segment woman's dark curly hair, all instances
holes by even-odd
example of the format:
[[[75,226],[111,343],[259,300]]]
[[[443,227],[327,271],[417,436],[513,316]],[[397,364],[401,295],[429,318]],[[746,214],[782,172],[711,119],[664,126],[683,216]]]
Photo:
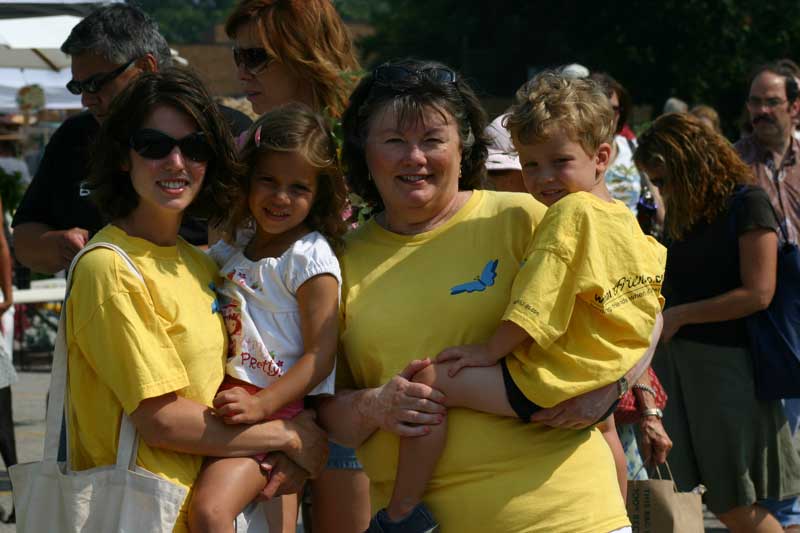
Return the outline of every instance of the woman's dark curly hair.
[[[665,199],[667,216],[666,229],[670,239],[679,240],[699,221],[711,222],[728,207],[731,195],[738,184],[753,183],[754,179],[750,170],[727,139],[707,126],[697,118],[687,113],[670,113],[660,117],[638,138],[638,147],[634,155],[635,164],[642,172],[659,171],[664,173],[664,183],[661,192]]]
[[[455,118],[461,144],[461,176],[458,189],[467,190],[480,188],[485,174],[485,164],[489,139],[484,132],[488,124],[487,116],[473,90],[463,81],[457,72],[455,83],[439,81],[423,74],[428,69],[452,69],[438,62],[406,59],[391,62],[381,65],[400,67],[408,71],[410,75],[405,79],[388,82],[376,82],[374,72],[364,77],[355,89],[342,119],[342,125],[344,134],[343,161],[351,189],[379,210],[383,210],[383,202],[370,176],[365,154],[366,141],[372,120],[385,106],[392,106],[401,125],[420,120],[424,111],[431,108],[441,113],[445,119]]]
[[[264,114],[253,124],[248,132],[246,141],[240,152],[240,159],[248,171],[239,175],[235,185],[235,194],[231,197],[227,216],[224,223],[224,231],[227,239],[233,241],[237,232],[251,216],[248,204],[251,180],[259,158],[272,152],[299,153],[317,172],[317,191],[305,223],[309,228],[323,234],[335,249],[340,248],[342,235],[347,231],[347,224],[343,218],[347,196],[346,186],[338,161],[337,144],[324,118],[304,104],[291,103]]]
[[[235,152],[232,135],[225,120],[199,78],[187,70],[179,68],[168,68],[158,72],[141,74],[134,80],[113,100],[109,113],[93,146],[88,185],[91,191],[91,198],[106,219],[111,220],[127,217],[137,206],[140,198],[133,187],[129,172],[123,169],[130,168],[130,139],[157,106],[168,106],[186,114],[195,122],[211,148],[213,155],[208,162],[200,192],[185,212],[194,216],[208,218],[213,223],[219,221],[224,213],[224,200],[233,193],[233,182],[242,169]]]

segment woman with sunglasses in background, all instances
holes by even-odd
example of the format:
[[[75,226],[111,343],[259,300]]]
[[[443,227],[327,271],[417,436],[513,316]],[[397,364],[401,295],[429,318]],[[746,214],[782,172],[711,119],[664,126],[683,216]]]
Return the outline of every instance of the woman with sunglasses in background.
[[[606,443],[588,431],[559,430],[461,408],[446,409],[442,393],[412,378],[443,349],[458,343],[485,341],[501,321],[516,273],[545,207],[528,195],[478,191],[487,156],[486,117],[475,94],[455,71],[439,63],[407,60],[382,65],[361,80],[342,119],[345,141],[343,156],[353,189],[376,207],[376,216],[345,237],[345,250],[340,259],[343,280],[337,395],[321,402],[319,420],[337,442],[356,447],[369,477],[374,511],[387,506],[394,485],[400,437],[423,436],[447,416],[448,434],[445,448],[423,497],[443,533],[471,531],[512,533],[525,531],[578,532],[609,531],[600,523],[626,519],[621,505],[605,506],[606,496],[619,490],[614,476],[605,476],[608,486],[590,478],[592,470],[611,460]],[[616,383],[533,415],[534,419],[552,426],[585,427],[599,418],[619,394]],[[390,516],[384,511],[376,515],[368,531],[419,533],[433,530],[434,521],[422,505],[403,516]]]
[[[327,117],[339,120],[360,70],[347,29],[330,0],[241,0],[229,16],[224,30],[234,42],[233,56],[242,88],[256,113],[260,115],[291,102],[303,103]],[[306,528],[312,527],[309,523],[324,524],[324,533],[351,533],[366,528],[369,518],[369,483],[351,449],[331,443],[330,458],[326,470],[311,482],[312,502],[312,517],[304,516]],[[287,518],[298,512],[287,507],[282,515]],[[286,506],[292,505],[292,498],[282,498]]]
[[[316,473],[324,463],[327,441],[308,413],[289,421],[266,422],[249,426],[227,425],[209,408],[223,378],[226,355],[226,332],[216,299],[217,267],[211,259],[178,236],[182,217],[189,211],[219,217],[215,200],[229,194],[227,182],[239,172],[229,131],[205,89],[193,75],[175,68],[141,75],[115,99],[97,142],[89,180],[93,199],[110,222],[90,242],[112,243],[126,252],[141,275],[141,279],[117,252],[104,248],[89,251],[74,267],[72,289],[66,303],[69,380],[69,449],[73,469],[82,470],[115,463],[118,430],[123,413],[130,417],[140,436],[137,465],[190,489],[206,456],[244,456],[272,452],[273,476],[278,492],[295,492],[310,473]],[[188,530],[185,501],[174,531]]]
[[[346,28],[330,0],[241,0],[227,19],[225,31],[235,43],[233,53],[242,87],[255,112],[260,115],[289,102],[304,103],[316,111],[338,119],[344,109],[354,81],[360,69]]]
[[[640,138],[634,161],[662,193],[666,203],[666,233],[668,254],[663,291],[667,301],[661,343],[652,363],[670,398],[662,420],[674,443],[669,462],[679,490],[687,491],[701,483],[708,489],[703,501],[732,532],[782,532],[781,524],[757,501],[767,498],[779,499],[800,493],[800,460],[792,444],[791,434],[778,401],[757,400],[745,318],[769,306],[775,290],[779,224],[766,192],[753,184],[752,174],[726,139],[689,114],[668,114],[659,118]]]

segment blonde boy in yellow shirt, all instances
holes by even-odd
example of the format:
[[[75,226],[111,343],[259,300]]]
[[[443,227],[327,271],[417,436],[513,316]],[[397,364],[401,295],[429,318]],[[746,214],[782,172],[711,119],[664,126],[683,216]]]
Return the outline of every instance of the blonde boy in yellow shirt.
[[[543,72],[520,89],[506,123],[520,157],[525,185],[532,196],[549,207],[537,230],[512,288],[511,301],[498,328],[487,343],[449,348],[440,353],[433,364],[419,372],[412,380],[430,385],[445,394],[447,407],[465,407],[501,416],[518,417],[526,423],[535,412],[618,380],[640,359],[650,343],[652,329],[663,304],[660,292],[666,258],[665,248],[643,233],[626,205],[611,198],[603,177],[612,157],[613,111],[601,88],[590,80],[566,78],[553,72]],[[410,515],[419,505],[446,441],[446,423],[432,428],[425,437],[401,439],[397,477],[387,512],[390,521]],[[603,431],[612,448],[620,445],[611,422]],[[469,293],[475,281],[451,289]]]

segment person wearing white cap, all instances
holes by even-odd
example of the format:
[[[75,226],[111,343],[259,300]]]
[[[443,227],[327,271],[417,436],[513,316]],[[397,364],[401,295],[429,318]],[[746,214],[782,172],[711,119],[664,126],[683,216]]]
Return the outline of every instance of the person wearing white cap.
[[[488,157],[486,161],[486,168],[490,179],[497,191],[514,192],[527,192],[523,182],[520,161],[511,140],[510,134],[503,124],[506,114],[498,116],[486,129],[485,133],[491,140],[488,146]]]

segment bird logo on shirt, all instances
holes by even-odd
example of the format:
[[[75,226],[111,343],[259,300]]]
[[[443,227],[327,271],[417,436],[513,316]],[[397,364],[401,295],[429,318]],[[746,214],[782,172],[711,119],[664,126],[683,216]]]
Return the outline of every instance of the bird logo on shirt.
[[[463,283],[455,286],[450,289],[450,294],[455,295],[463,293],[481,292],[486,290],[486,288],[494,285],[497,275],[496,271],[499,259],[489,260],[484,267],[480,275],[474,278],[474,280],[469,282]]]

